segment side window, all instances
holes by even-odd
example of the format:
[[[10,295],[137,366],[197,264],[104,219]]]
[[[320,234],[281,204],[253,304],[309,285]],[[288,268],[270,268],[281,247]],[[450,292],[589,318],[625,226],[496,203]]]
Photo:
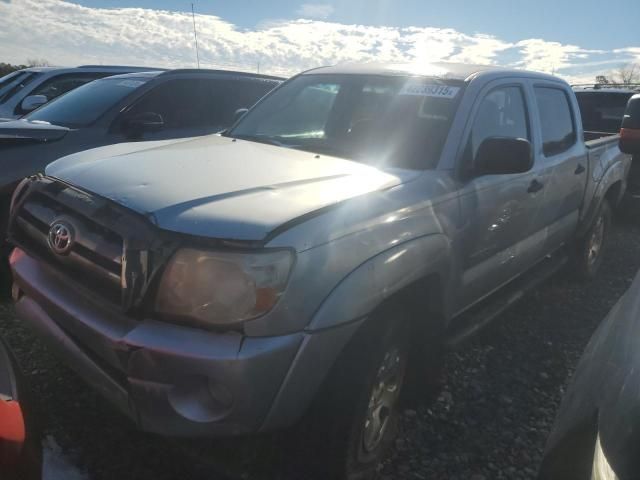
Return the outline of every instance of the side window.
[[[208,110],[206,114],[206,125],[220,130],[230,127],[233,123],[235,119],[235,113],[238,109],[251,107],[275,86],[274,82],[268,82],[260,80],[230,79],[211,78],[205,80],[207,87]]]
[[[550,156],[564,152],[576,143],[577,137],[572,110],[567,95],[564,90],[550,87],[536,87],[535,92],[536,100],[540,116],[540,121],[542,133],[543,151],[546,156]]]
[[[7,84],[2,86],[2,89],[0,89],[0,104],[7,102],[11,98],[32,82],[42,74],[39,73],[26,73],[26,74],[18,76]]]
[[[144,113],[152,112],[162,116],[165,130],[172,130],[202,127],[207,124],[209,106],[205,81],[197,79],[177,79],[167,81],[155,87],[137,102],[133,106],[125,115],[129,118]]]
[[[489,137],[499,137],[522,138],[530,140],[525,100],[521,88],[516,86],[497,88],[485,96],[480,105],[473,123],[467,151],[473,160],[481,143]]]
[[[340,91],[340,85],[331,83],[316,83],[304,87],[294,98],[284,98],[277,115],[271,116],[268,122],[260,126],[260,134],[276,137],[285,134],[289,136],[304,138],[325,138],[327,134],[325,128],[337,97]]]
[[[92,74],[88,74],[72,74],[60,75],[44,82],[33,90],[29,95],[44,95],[50,101],[61,95],[87,83],[107,75],[98,73]],[[16,108],[16,114],[23,114],[27,112],[22,111],[20,104]]]

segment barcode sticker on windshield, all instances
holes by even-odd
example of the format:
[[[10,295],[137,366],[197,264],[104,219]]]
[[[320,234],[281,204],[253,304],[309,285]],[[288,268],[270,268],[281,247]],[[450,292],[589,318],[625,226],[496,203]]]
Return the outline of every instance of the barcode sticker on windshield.
[[[131,88],[135,88],[145,83],[144,81],[136,80],[123,80],[118,83],[118,86],[122,86]]]
[[[400,92],[400,95],[446,98],[451,99],[456,96],[460,89],[459,87],[444,85],[409,83],[407,83]]]

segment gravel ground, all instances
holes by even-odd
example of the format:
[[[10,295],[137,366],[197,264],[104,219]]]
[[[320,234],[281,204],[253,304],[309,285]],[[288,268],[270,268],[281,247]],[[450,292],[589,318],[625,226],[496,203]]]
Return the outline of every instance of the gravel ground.
[[[381,467],[381,477],[394,480],[415,479],[533,479],[564,388],[588,339],[608,311],[630,284],[640,265],[640,228],[629,224],[616,227],[612,234],[601,273],[595,281],[587,285],[576,284],[565,274],[558,275],[530,294],[471,341],[448,354],[445,389],[434,404],[403,413],[400,436],[390,456]],[[245,471],[244,478],[271,478],[264,448],[278,449],[270,439],[260,439],[249,442],[191,442],[165,439],[136,432],[130,424],[56,360],[36,338],[19,324],[9,305],[0,305],[0,332],[13,348],[32,386],[37,408],[49,444],[54,444],[65,458],[92,480],[109,479],[135,480],[194,479],[222,480],[228,477],[222,471]],[[251,473],[241,466],[249,462]]]

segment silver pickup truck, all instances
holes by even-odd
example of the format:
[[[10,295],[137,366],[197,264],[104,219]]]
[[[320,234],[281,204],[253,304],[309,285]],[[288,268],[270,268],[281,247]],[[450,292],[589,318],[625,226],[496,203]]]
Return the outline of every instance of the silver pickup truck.
[[[459,342],[570,260],[577,275],[592,277],[600,263],[612,207],[623,196],[630,159],[618,150],[618,137],[584,133],[575,96],[567,83],[552,76],[515,70],[450,64],[430,65],[355,65],[316,69],[294,77],[263,99],[226,133],[202,138],[114,145],[71,155],[51,164],[44,175],[24,180],[13,195],[9,233],[12,244],[13,295],[19,315],[41,333],[81,376],[146,431],[183,436],[218,436],[248,434],[304,425],[304,442],[325,471],[323,478],[366,478],[392,440],[399,401],[420,399],[436,383],[443,346]]]

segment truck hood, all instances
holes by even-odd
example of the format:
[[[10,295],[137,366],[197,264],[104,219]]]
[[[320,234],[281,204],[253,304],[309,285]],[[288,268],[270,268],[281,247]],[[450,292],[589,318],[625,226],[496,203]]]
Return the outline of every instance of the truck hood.
[[[146,216],[160,228],[193,235],[240,240],[262,240],[281,225],[318,210],[357,196],[392,187],[417,176],[419,172],[403,170],[385,171],[352,161],[280,147],[212,135],[192,139],[112,145],[68,156],[48,165],[46,174],[85,190],[107,198]]]
[[[69,128],[54,125],[44,122],[33,122],[25,120],[10,120],[0,119],[0,145],[17,143],[46,142],[56,141],[64,137],[70,130]]]

